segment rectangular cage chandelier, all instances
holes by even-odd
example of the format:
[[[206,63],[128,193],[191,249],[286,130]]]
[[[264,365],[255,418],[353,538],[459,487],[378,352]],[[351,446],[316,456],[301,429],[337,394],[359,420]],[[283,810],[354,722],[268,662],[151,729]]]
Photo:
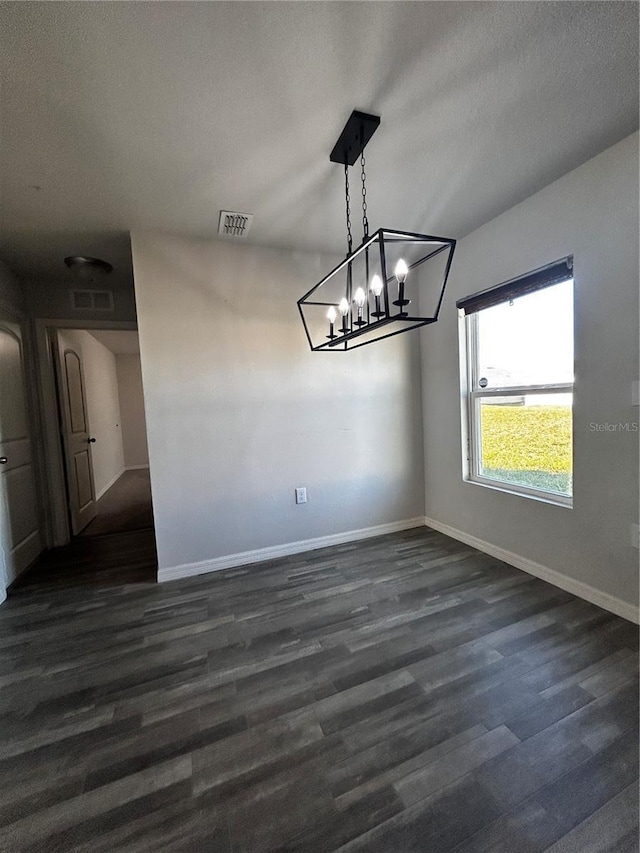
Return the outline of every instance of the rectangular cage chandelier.
[[[304,295],[297,303],[311,351],[346,351],[437,321],[456,245],[455,239],[437,237],[385,228],[381,228],[370,235],[367,214],[365,161],[364,150],[380,122],[380,117],[353,111],[330,155],[330,161],[344,165],[347,235],[348,252],[345,259]],[[361,162],[363,241],[354,251],[351,228],[349,169],[359,157]]]

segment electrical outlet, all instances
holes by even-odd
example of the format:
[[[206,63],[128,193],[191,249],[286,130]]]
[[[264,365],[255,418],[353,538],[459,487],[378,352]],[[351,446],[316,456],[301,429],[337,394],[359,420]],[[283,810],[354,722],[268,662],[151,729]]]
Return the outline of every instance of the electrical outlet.
[[[307,496],[306,487],[297,487],[295,490],[295,496],[296,504],[305,504],[307,501]]]
[[[632,546],[636,548],[640,548],[640,525],[631,523],[631,542]]]

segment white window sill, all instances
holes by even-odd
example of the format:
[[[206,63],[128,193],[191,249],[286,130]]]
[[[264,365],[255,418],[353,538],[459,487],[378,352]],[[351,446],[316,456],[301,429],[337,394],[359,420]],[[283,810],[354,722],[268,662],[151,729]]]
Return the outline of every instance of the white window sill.
[[[532,489],[525,489],[516,485],[498,481],[476,477],[465,476],[463,482],[508,494],[510,494],[567,509],[573,509],[573,499],[572,497],[546,492],[539,491]]]

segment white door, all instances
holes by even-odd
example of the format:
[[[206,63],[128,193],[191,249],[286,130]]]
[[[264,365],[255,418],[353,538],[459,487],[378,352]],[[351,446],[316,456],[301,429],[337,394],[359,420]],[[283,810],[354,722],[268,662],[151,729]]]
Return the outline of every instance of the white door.
[[[62,414],[62,427],[69,498],[71,524],[73,535],[77,535],[96,515],[94,480],[91,453],[91,444],[96,440],[90,437],[89,430],[82,364],[81,358],[75,350],[67,348],[60,355],[60,391]]]
[[[7,586],[28,566],[33,562],[42,550],[39,521],[35,474],[32,457],[32,451],[26,397],[26,377],[21,325],[0,314],[0,560],[0,602],[5,599]]]

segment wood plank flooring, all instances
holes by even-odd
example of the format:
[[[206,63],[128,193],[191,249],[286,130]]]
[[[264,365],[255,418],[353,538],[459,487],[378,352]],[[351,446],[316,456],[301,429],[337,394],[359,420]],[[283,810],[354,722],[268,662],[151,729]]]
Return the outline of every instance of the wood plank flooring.
[[[79,535],[83,537],[111,534],[143,529],[153,528],[152,501],[149,468],[125,470],[118,479],[96,502],[96,516]]]
[[[258,853],[265,851],[339,853],[490,853],[638,851],[638,632],[636,626],[431,530],[420,529],[159,586],[152,582],[155,554],[152,533],[144,532],[87,540],[48,556],[12,593],[0,613],[0,849],[8,851]]]

